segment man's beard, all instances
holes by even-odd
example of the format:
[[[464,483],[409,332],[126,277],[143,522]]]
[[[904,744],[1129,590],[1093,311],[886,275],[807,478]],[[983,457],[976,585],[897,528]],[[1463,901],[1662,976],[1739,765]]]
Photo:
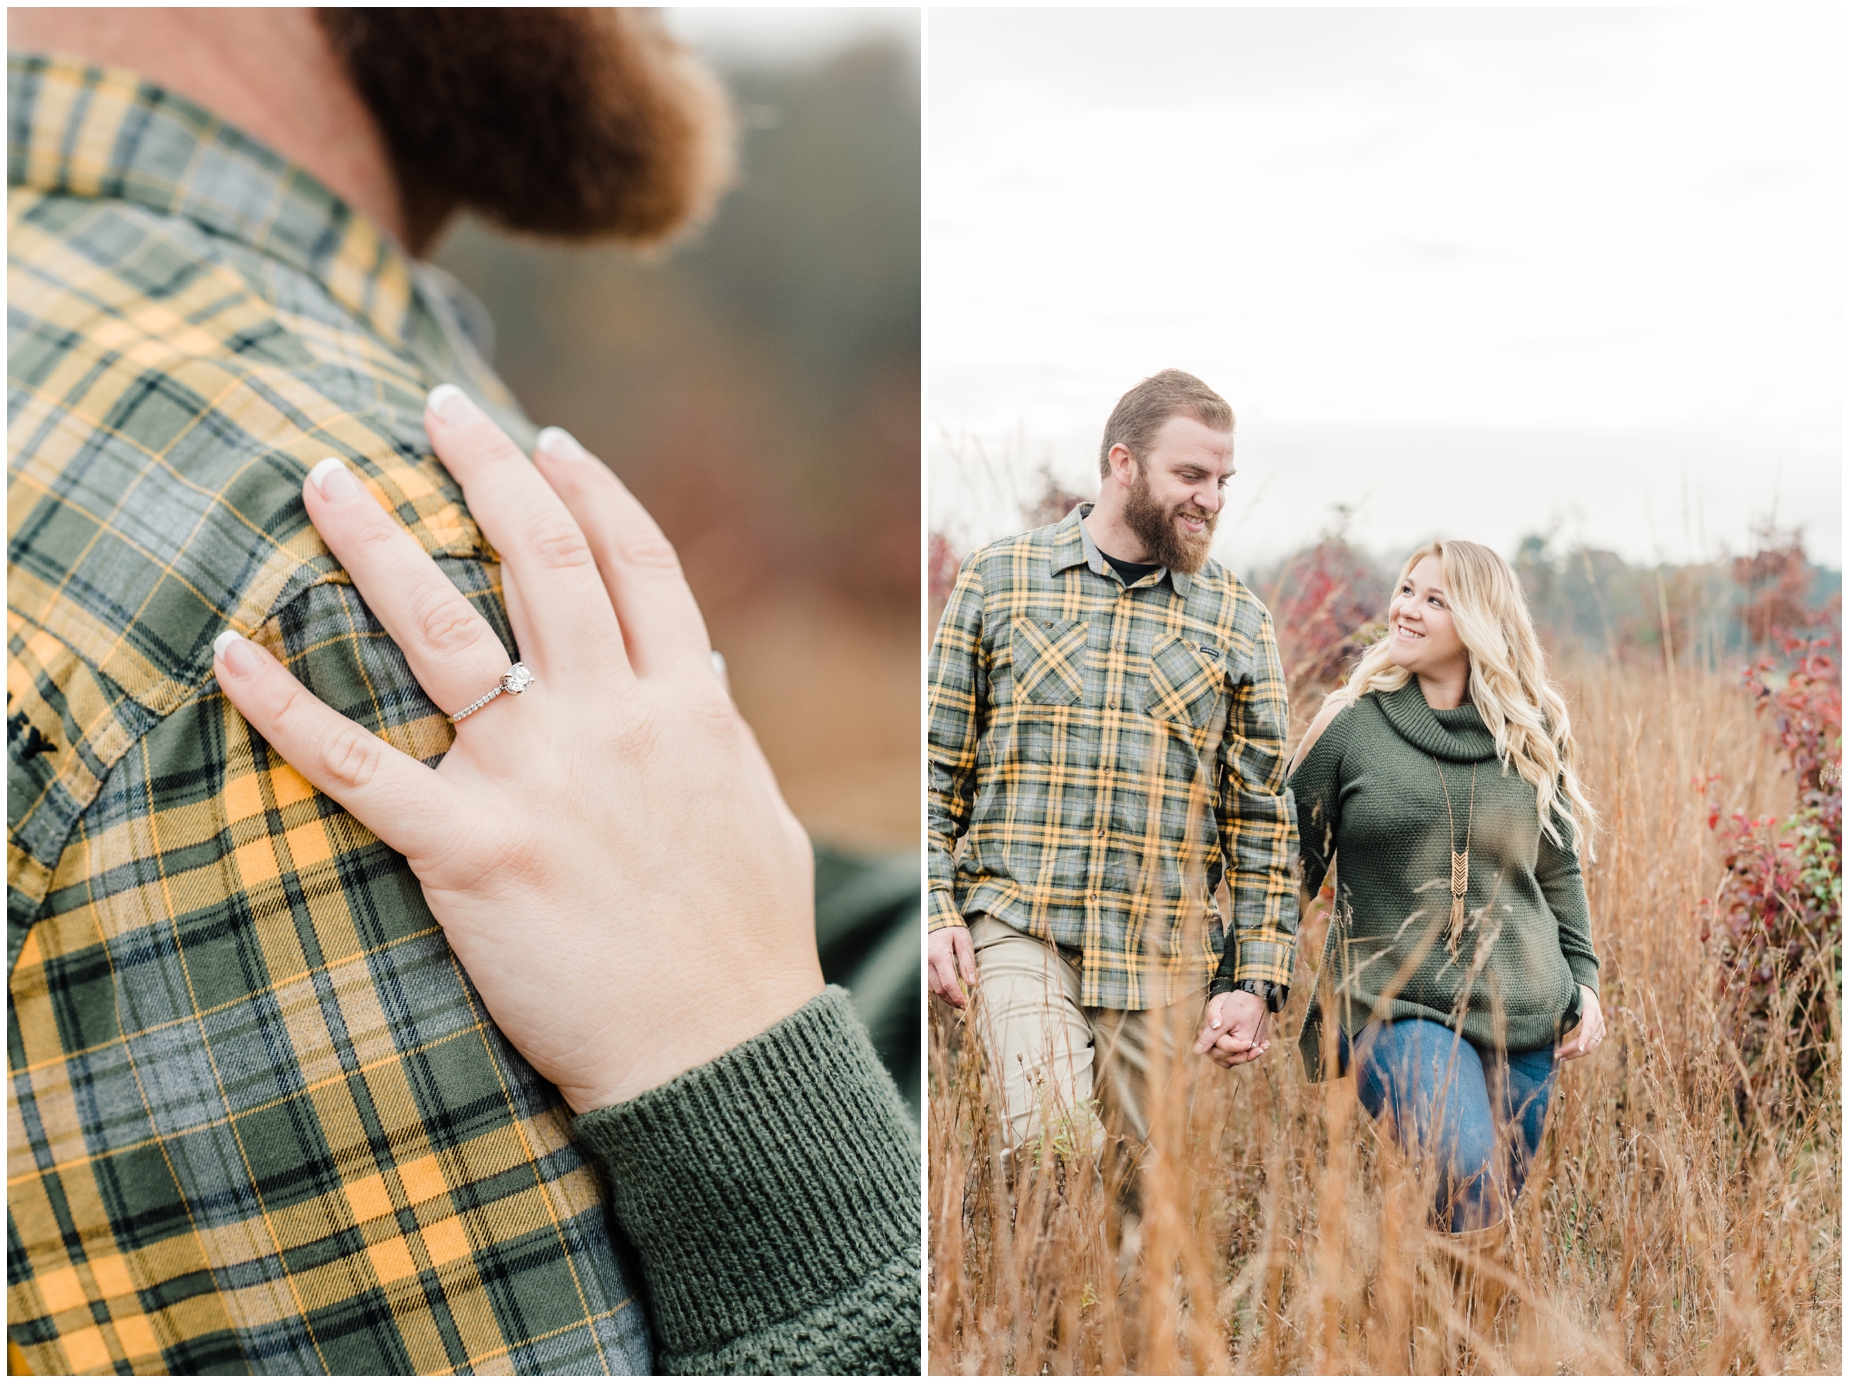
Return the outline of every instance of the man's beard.
[[[1142,461],[1137,461],[1136,479],[1132,482],[1123,510],[1123,521],[1144,544],[1148,560],[1168,568],[1186,573],[1196,572],[1207,561],[1219,512],[1205,513],[1185,503],[1164,511],[1153,499]],[[1183,513],[1203,521],[1206,525],[1199,534],[1186,534],[1174,520]]]
[[[608,237],[642,245],[659,241],[706,216],[731,173],[731,118],[725,95],[714,75],[677,45],[647,12],[601,9],[430,8],[426,9],[320,9],[316,14],[334,50],[381,129],[418,238],[429,237],[456,208],[470,208],[508,229],[569,238]]]

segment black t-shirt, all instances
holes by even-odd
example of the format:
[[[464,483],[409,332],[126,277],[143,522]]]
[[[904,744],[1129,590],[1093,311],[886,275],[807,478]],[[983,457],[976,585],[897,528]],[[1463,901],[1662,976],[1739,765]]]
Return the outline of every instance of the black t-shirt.
[[[1126,586],[1134,585],[1140,579],[1160,569],[1161,563],[1140,563],[1125,561],[1105,552],[1100,548],[1099,553],[1118,573]]]

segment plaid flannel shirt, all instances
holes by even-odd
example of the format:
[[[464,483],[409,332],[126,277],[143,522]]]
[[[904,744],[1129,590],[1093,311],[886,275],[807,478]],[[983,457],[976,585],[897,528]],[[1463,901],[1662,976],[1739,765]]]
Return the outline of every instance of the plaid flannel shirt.
[[[1205,986],[1219,961],[1224,929],[1215,893],[1224,876],[1230,885],[1238,978],[1290,983],[1297,918],[1295,817],[1283,770],[1288,707],[1268,612],[1236,578],[1212,561],[1194,575],[1159,568],[1128,587],[1103,558],[1080,519],[1092,506],[1080,505],[1060,523],[987,546],[964,560],[933,643],[929,693],[929,888],[932,931],[983,912],[1078,954],[1083,1005],[1131,1011],[1168,1003]]]
[[[8,1318],[10,1335],[36,1372],[423,1373],[648,1371],[648,1324],[618,1265],[595,1172],[571,1140],[569,1111],[499,1035],[448,948],[406,863],[277,758],[217,691],[210,642],[228,626],[268,646],[322,699],[425,762],[441,757],[453,733],[309,523],[299,494],[307,469],[327,454],[343,456],[511,644],[494,559],[421,429],[423,395],[444,379],[462,384],[523,442],[532,432],[465,334],[472,310],[447,278],[417,263],[309,176],[195,106],[122,72],[19,56],[9,59]]]

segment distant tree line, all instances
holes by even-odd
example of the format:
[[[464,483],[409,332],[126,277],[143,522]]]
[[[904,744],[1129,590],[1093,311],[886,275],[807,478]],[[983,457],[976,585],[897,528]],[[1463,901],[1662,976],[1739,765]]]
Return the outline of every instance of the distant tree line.
[[[1791,637],[1841,639],[1841,572],[1810,561],[1799,533],[1763,526],[1756,530],[1752,554],[1689,564],[1634,565],[1616,553],[1580,544],[1557,547],[1543,534],[1526,535],[1510,556],[1542,640],[1555,657],[1670,660],[1679,665],[1731,667],[1764,655],[1777,656]],[[1246,579],[1272,610],[1292,685],[1332,684],[1352,657],[1381,633],[1397,563],[1354,546],[1338,531],[1251,573]]]
[[[1667,659],[1677,665],[1733,668],[1766,656],[1778,661],[1794,639],[1841,643],[1841,572],[1810,561],[1799,532],[1765,525],[1755,529],[1751,554],[1688,564],[1633,564],[1618,554],[1582,544],[1559,545],[1543,534],[1529,534],[1509,553],[1543,642],[1555,658]],[[1271,611],[1291,695],[1336,685],[1364,648],[1383,634],[1389,595],[1401,558],[1369,552],[1346,537],[1347,513],[1339,510],[1334,528],[1287,556],[1239,573]],[[1023,529],[1056,522],[1083,497],[1067,491],[1043,465],[1021,505]],[[927,554],[929,608],[934,621],[954,581],[963,554],[946,533],[932,533]]]

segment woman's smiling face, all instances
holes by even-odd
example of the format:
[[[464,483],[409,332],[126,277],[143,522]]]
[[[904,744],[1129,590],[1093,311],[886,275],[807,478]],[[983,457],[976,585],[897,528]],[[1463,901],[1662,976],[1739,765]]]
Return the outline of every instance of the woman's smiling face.
[[[1445,589],[1441,559],[1432,554],[1421,559],[1408,574],[1391,600],[1389,614],[1391,662],[1423,677],[1441,676],[1468,667],[1468,653],[1455,627]]]

